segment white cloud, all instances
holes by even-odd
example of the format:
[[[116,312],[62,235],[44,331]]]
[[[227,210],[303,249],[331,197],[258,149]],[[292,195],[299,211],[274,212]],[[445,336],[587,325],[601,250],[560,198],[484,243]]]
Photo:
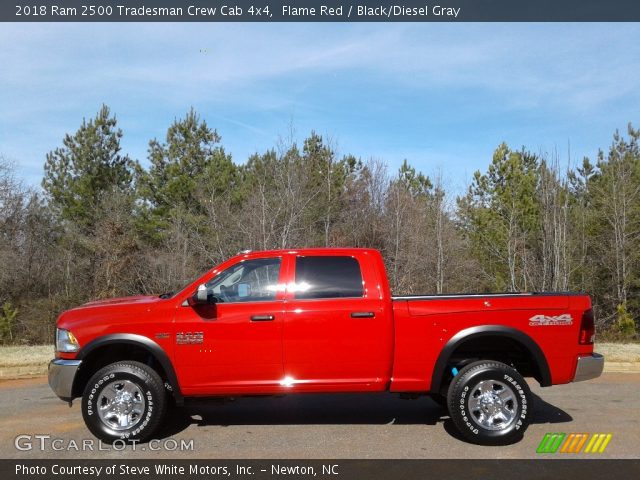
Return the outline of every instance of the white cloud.
[[[165,125],[191,105],[205,106],[214,118],[243,129],[248,137],[267,135],[269,120],[284,125],[294,115],[312,119],[316,115],[331,115],[331,106],[319,103],[310,89],[326,79],[334,85],[355,84],[377,96],[382,90],[390,96],[377,101],[391,105],[395,94],[452,96],[466,91],[472,99],[497,98],[494,111],[526,111],[584,117],[615,109],[615,104],[638,102],[640,70],[640,25],[629,24],[202,24],[5,24],[0,33],[0,102],[4,109],[0,124],[0,151],[33,165],[42,163],[44,153],[58,144],[64,133],[76,129],[81,116],[91,116],[104,101],[118,113],[126,132],[138,132],[147,139],[163,132],[148,130],[160,114],[167,115]],[[255,112],[256,121],[237,118],[227,112],[231,109],[240,112]],[[146,144],[137,145],[136,155],[143,156]]]

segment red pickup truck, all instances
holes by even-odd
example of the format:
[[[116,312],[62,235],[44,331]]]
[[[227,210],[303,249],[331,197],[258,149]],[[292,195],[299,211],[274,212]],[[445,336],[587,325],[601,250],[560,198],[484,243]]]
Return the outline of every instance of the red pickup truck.
[[[483,444],[509,443],[520,439],[532,416],[532,395],[524,377],[532,377],[543,386],[586,380],[601,375],[605,358],[593,352],[594,319],[589,296],[578,294],[517,293],[493,294],[392,296],[380,252],[372,249],[340,248],[315,248],[241,253],[203,275],[178,293],[94,301],[60,314],[56,331],[56,357],[49,365],[49,385],[66,402],[82,396],[82,413],[88,429],[101,440],[149,439],[160,425],[170,405],[182,405],[186,398],[318,392],[393,392],[428,395],[447,408],[454,423],[466,439]]]

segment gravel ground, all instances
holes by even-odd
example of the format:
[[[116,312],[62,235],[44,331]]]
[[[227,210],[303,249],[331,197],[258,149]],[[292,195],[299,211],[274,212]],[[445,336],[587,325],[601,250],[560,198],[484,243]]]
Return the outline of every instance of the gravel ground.
[[[240,398],[233,402],[199,401],[177,410],[168,418],[158,446],[166,445],[165,440],[193,442],[193,449],[182,451],[152,450],[148,443],[135,450],[78,451],[66,447],[73,440],[79,446],[85,440],[95,440],[83,424],[79,401],[75,401],[72,408],[55,397],[43,378],[1,381],[0,386],[0,458],[28,459],[37,458],[95,458],[124,460],[134,458],[326,458],[420,458],[453,459],[476,458],[504,459],[515,458],[543,459],[590,458],[640,458],[640,373],[606,373],[599,378],[589,381],[543,388],[532,382],[534,418],[522,441],[509,446],[491,447],[473,445],[460,440],[446,413],[428,398],[403,400],[392,394],[359,394],[291,395],[280,398]],[[539,455],[535,449],[548,432],[581,433],[611,433],[612,438],[603,454]],[[15,441],[20,434],[32,439],[34,448],[27,451],[16,448]],[[54,448],[49,441],[42,449],[34,435],[42,435],[61,444]]]

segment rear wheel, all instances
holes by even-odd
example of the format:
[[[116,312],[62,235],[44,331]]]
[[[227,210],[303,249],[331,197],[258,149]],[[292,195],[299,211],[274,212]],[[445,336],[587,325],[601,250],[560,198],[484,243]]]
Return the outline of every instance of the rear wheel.
[[[491,445],[513,443],[521,439],[524,432],[529,424],[532,413],[532,395],[524,378],[512,367],[497,361],[478,361],[465,366],[453,379],[449,387],[447,399],[449,413],[454,424],[463,436],[474,443]]]
[[[83,418],[89,430],[98,438],[107,442],[112,442],[118,439],[127,439],[141,441],[148,439],[160,425],[166,409],[167,401],[163,383],[158,373],[148,366],[139,362],[127,361],[111,364],[101,369],[89,380],[82,398],[82,408]]]

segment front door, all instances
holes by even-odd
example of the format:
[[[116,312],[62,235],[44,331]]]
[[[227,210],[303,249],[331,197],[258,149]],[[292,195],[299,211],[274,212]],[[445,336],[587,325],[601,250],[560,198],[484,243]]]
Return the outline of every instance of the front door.
[[[224,394],[248,392],[256,393],[277,391],[283,376],[282,352],[283,292],[280,288],[282,272],[280,257],[268,257],[240,261],[221,272],[205,284],[208,294],[214,296],[217,302],[213,305],[186,306],[178,307],[175,326],[176,341],[175,354],[180,372],[181,386],[185,393],[210,394]]]

